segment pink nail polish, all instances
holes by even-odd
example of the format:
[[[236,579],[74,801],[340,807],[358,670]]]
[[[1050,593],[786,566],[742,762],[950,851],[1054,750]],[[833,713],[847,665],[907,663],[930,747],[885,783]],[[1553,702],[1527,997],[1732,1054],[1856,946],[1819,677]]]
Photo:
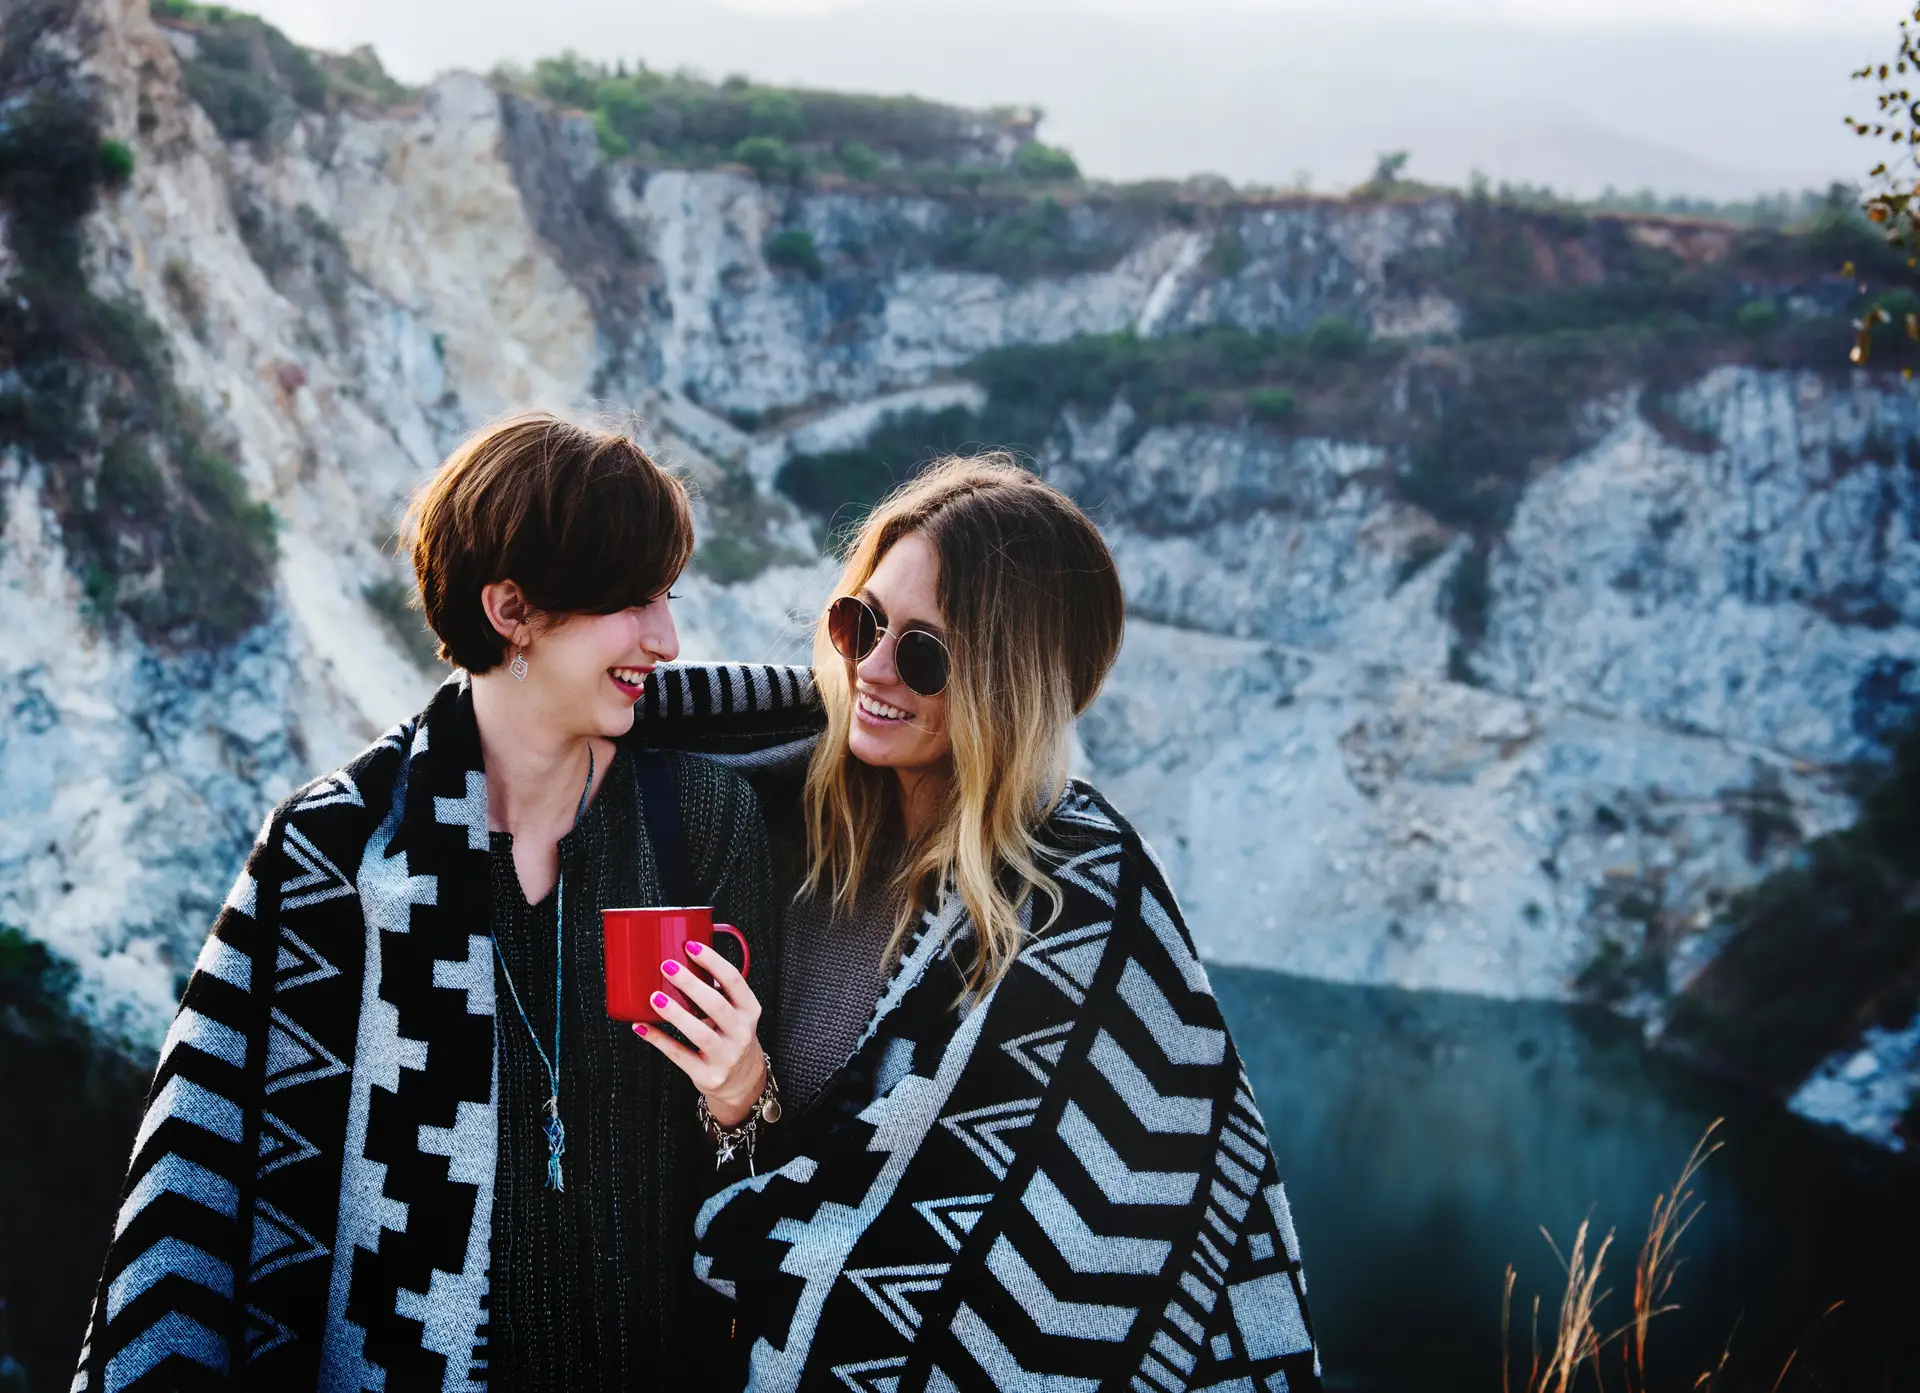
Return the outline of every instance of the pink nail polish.
[[[680,970],[680,966],[675,960],[668,960],[663,963],[662,968],[663,972],[669,976],[677,975]]]
[[[639,1023],[634,1024],[634,1032],[638,1035],[643,1037],[648,1034],[648,1028],[645,1024]]]
[[[689,942],[686,946],[686,952],[691,956],[697,956],[704,951],[703,946],[697,942]]]
[[[670,1000],[664,992],[655,992],[651,999],[653,1006],[657,1009],[666,1009],[670,1004]]]

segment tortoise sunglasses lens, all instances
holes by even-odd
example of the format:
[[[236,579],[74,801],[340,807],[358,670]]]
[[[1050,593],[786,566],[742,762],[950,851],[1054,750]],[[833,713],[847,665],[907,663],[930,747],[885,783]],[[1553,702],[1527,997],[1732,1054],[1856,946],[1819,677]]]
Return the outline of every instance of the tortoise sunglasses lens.
[[[935,635],[916,628],[896,635],[895,665],[902,682],[918,695],[932,697],[943,691],[950,677],[950,654],[944,643]],[[828,634],[835,651],[846,661],[857,665],[872,653],[886,630],[869,605],[856,596],[843,596],[835,600],[828,610]]]
[[[877,645],[881,630],[877,618],[866,604],[856,596],[843,596],[834,601],[828,610],[828,629],[830,640],[836,652],[847,662],[856,664],[864,660]]]

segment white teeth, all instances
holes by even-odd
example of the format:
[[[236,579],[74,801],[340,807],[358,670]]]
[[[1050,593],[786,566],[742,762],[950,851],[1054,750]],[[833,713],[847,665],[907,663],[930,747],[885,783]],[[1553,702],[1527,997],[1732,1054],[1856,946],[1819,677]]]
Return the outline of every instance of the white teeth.
[[[626,683],[637,686],[644,684],[646,674],[638,670],[629,668],[618,668],[610,670],[613,676]]]
[[[886,719],[901,720],[908,718],[909,713],[882,703],[869,696],[863,695],[859,699],[860,706],[870,714]]]

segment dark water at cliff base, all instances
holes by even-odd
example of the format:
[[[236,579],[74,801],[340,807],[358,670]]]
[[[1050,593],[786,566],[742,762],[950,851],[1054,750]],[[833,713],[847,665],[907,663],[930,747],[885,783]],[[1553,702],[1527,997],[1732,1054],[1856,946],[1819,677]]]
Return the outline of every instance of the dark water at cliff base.
[[[1705,1208],[1680,1245],[1683,1265],[1670,1297],[1684,1308],[1654,1323],[1655,1388],[1688,1389],[1733,1340],[1722,1389],[1771,1388],[1788,1354],[1804,1346],[1785,1388],[1920,1388],[1920,1170],[1796,1120],[1774,1104],[1697,1077],[1643,1047],[1636,1028],[1607,1016],[1550,1005],[1341,986],[1219,966],[1210,970],[1268,1121],[1296,1215],[1330,1387],[1376,1390],[1498,1389],[1501,1289],[1507,1263],[1519,1269],[1514,1310],[1515,1386],[1525,1379],[1531,1295],[1540,1294],[1545,1331],[1565,1284],[1539,1228],[1545,1225],[1564,1251],[1583,1217],[1620,1233],[1609,1263],[1612,1323],[1624,1320],[1633,1266],[1655,1196],[1671,1185],[1694,1143],[1717,1116],[1724,1145],[1694,1185]],[[1617,1356],[1605,1366],[1610,1388],[1621,1386]]]
[[[34,1393],[55,1393],[69,1387],[151,1070],[95,1045],[84,1030],[63,1019],[25,1024],[0,1010],[0,1301],[0,1361],[9,1356],[25,1369]],[[0,1377],[0,1391],[17,1387]]]
[[[1707,1123],[1725,1115],[1724,1147],[1696,1185],[1705,1207],[1681,1246],[1685,1264],[1672,1294],[1685,1308],[1655,1324],[1656,1393],[1684,1393],[1734,1336],[1724,1389],[1770,1390],[1784,1358],[1805,1343],[1785,1390],[1920,1389],[1920,1171],[1796,1121],[1774,1105],[1696,1078],[1643,1048],[1633,1026],[1556,1006],[1333,985],[1219,966],[1211,971],[1268,1120],[1298,1220],[1330,1387],[1391,1393],[1499,1389],[1501,1279],[1510,1260],[1521,1273],[1515,1305],[1516,1387],[1525,1374],[1527,1309],[1535,1292],[1550,1313],[1562,1288],[1541,1224],[1565,1247],[1583,1216],[1621,1231],[1608,1285],[1624,1293],[1654,1195],[1668,1186]],[[8,1033],[0,1021],[0,1296],[7,1301],[0,1338],[47,1393],[67,1388],[147,1073],[67,1036]],[[1848,1303],[1815,1330],[1822,1309],[1843,1298]]]

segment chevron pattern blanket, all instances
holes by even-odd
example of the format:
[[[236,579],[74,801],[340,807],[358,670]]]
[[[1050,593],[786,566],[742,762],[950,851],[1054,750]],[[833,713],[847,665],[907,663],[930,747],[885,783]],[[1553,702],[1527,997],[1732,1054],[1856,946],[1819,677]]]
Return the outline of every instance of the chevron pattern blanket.
[[[698,1215],[696,1272],[737,1304],[755,1391],[838,1388],[874,1393],[992,1389],[1074,1393],[1114,1390],[1278,1393],[1319,1387],[1319,1361],[1308,1318],[1298,1242],[1265,1125],[1201,964],[1157,863],[1123,819],[1090,788],[1076,783],[1046,828],[1064,911],[1032,939],[991,995],[969,1009],[956,1008],[970,933],[956,897],[927,919],[905,951],[854,1054],[804,1115],[777,1128],[784,1165],[721,1190]],[[716,710],[681,726],[698,743],[749,765],[793,734],[789,723],[731,719]],[[702,680],[717,689],[742,679],[739,670],[716,670]],[[784,683],[804,705],[811,689]]]

